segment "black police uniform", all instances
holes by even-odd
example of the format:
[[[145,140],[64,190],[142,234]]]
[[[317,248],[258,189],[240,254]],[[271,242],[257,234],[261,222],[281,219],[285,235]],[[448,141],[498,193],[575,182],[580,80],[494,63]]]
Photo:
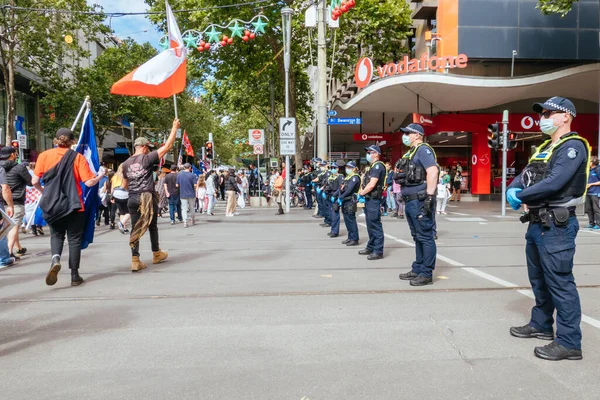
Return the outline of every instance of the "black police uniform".
[[[432,201],[426,201],[428,197],[426,190],[427,168],[437,165],[435,153],[427,143],[421,143],[413,147],[397,162],[395,167],[401,171],[396,173],[394,178],[401,187],[402,196],[405,203],[405,213],[415,245],[416,253],[416,258],[412,265],[411,273],[401,275],[401,279],[415,278],[419,276],[431,278],[435,268],[437,248],[434,237],[435,215],[435,195]]]
[[[361,180],[359,175],[354,172],[346,176],[337,194],[338,198],[342,204],[341,207],[344,218],[345,225],[348,233],[348,239],[342,243],[347,244],[351,242],[359,242],[359,234],[356,219],[357,204],[356,195],[360,189]]]
[[[325,191],[325,187],[331,174],[331,172],[327,170],[321,175],[319,183],[321,200],[320,207],[320,211],[321,215],[324,219],[322,226],[326,227],[331,225],[331,208],[330,203],[327,198],[327,195]]]
[[[339,235],[340,215],[340,208],[337,199],[334,195],[338,192],[341,185],[343,181],[343,176],[339,174],[334,174],[332,173],[328,179],[325,186],[325,192],[327,196],[325,200],[330,211],[330,218],[331,230],[329,236],[333,237],[337,237]]]
[[[581,310],[580,301],[572,271],[575,251],[575,241],[579,227],[575,209],[586,192],[588,167],[590,152],[588,143],[574,132],[563,136],[552,146],[551,140],[544,142],[530,159],[526,169],[510,184],[509,189],[522,188],[517,197],[529,207],[529,212],[521,217],[522,222],[529,222],[526,237],[526,255],[529,279],[535,296],[535,303],[528,326],[552,338],[554,320],[553,315],[555,308],[557,312],[556,324],[557,326],[555,342],[568,349],[581,350]],[[511,334],[521,337],[518,332],[527,327],[511,328]],[[575,359],[582,358],[580,353]]]
[[[325,175],[326,177],[327,171],[328,170],[322,169],[316,175],[317,182],[314,183],[316,200],[318,205],[318,211],[317,215],[321,217],[325,216],[321,193],[322,193],[322,188],[321,190],[324,180]]]
[[[314,172],[312,171],[304,175],[305,191],[305,209],[312,209],[313,204],[312,185],[312,181],[315,177]]]
[[[381,200],[383,196],[383,189],[385,182],[386,167],[382,161],[376,161],[371,166],[369,170],[366,174],[365,180],[362,184],[362,188],[366,187],[372,178],[377,178],[378,180],[376,185],[371,192],[365,194],[365,205],[364,209],[369,240],[366,246],[364,254],[371,253],[375,255],[383,255],[384,243],[384,236],[381,218]]]

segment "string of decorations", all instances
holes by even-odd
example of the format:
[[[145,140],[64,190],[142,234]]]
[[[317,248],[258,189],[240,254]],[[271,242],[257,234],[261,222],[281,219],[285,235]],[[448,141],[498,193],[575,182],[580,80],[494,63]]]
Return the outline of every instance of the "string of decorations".
[[[356,6],[355,0],[331,0],[331,4],[330,6],[332,11],[331,18],[335,21],[342,15],[346,13]]]
[[[232,142],[236,145],[242,146],[246,145],[249,145],[249,141],[246,139],[236,139]],[[239,153],[239,156],[242,157],[249,157],[254,156],[254,152],[252,151],[246,151],[248,152],[243,152]]]
[[[257,35],[264,34],[270,20],[265,16],[260,14],[253,17],[250,21],[246,21],[239,19],[233,19],[227,25],[211,24],[203,31],[193,30],[187,30],[182,35],[186,48],[191,49],[195,48],[200,52],[215,50],[221,47],[225,47],[234,43],[237,37],[246,43],[255,39]],[[169,45],[168,36],[164,35],[159,41],[159,45],[165,50]],[[227,30],[231,32],[229,36],[223,32]]]

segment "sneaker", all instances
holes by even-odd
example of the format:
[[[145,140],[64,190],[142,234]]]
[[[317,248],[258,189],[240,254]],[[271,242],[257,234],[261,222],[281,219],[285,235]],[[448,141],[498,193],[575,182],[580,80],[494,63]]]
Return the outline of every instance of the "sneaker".
[[[582,351],[579,349],[569,349],[554,341],[549,344],[544,346],[535,347],[534,351],[534,355],[539,358],[546,360],[554,361],[567,360],[582,360]]]
[[[385,212],[384,211],[383,216],[388,216],[388,214],[389,213]]]
[[[173,221],[172,219],[170,222],[171,225],[174,225],[175,223],[174,219]]]
[[[360,217],[365,217],[364,211],[363,213],[358,216]]]
[[[529,325],[518,327],[510,327],[510,334],[515,337],[522,338],[536,338],[544,340],[554,340],[554,333],[551,331],[547,332],[543,332]]]
[[[0,268],[3,268],[11,266],[15,264],[16,260],[14,257],[10,257],[6,263],[0,264]]]
[[[123,231],[123,234],[129,234],[130,233],[129,229],[125,228]]]
[[[208,215],[213,216],[214,216],[214,213],[208,213]]]
[[[600,230],[600,226],[598,225],[596,225],[591,229],[596,230]]]
[[[589,229],[593,229],[594,225],[593,224],[589,224],[587,225],[583,228]]]
[[[237,216],[239,215],[239,212],[236,212],[232,215]]]
[[[188,226],[187,222],[185,222],[183,227],[186,228],[188,228]]]
[[[121,233],[124,234],[125,228],[122,222],[119,221],[118,224],[118,228]]]
[[[20,261],[21,258],[17,256],[13,253],[10,253],[10,257],[15,259],[16,261]]]
[[[51,262],[51,266],[47,274],[46,279],[46,284],[49,286],[56,284],[58,274],[61,269],[60,258],[59,256],[55,255],[54,257],[53,255]]]
[[[441,214],[446,215],[447,215],[447,212],[443,211],[441,211]]]
[[[19,257],[23,256],[27,251],[27,248],[23,247],[21,249],[17,250],[15,254]]]

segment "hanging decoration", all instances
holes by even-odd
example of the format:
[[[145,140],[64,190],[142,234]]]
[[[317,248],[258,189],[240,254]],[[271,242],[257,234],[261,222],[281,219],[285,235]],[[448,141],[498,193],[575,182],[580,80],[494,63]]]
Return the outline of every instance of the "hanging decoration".
[[[265,34],[265,29],[268,25],[269,21],[266,16],[259,14],[254,17],[249,21],[245,21],[238,19],[233,19],[226,25],[210,24],[207,28],[202,31],[194,30],[187,30],[182,35],[186,48],[191,49],[195,48],[200,52],[215,50],[219,48],[234,44],[236,37],[246,43],[254,39],[260,34]],[[159,45],[164,49],[169,47],[168,38],[165,34],[159,41]]]
[[[356,6],[355,0],[331,0],[330,8],[332,11],[331,17],[334,21],[338,19],[341,15],[346,13]]]

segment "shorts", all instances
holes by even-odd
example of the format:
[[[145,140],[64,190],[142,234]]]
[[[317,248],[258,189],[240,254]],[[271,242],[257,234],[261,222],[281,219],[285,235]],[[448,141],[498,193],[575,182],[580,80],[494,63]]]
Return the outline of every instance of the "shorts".
[[[113,198],[113,199],[118,210],[119,215],[125,215],[129,213],[128,204],[128,199],[121,199]]]
[[[25,214],[25,206],[23,205],[18,204],[14,204],[13,209],[14,209],[14,213],[12,218],[15,222],[16,226],[19,227],[22,225]]]
[[[459,190],[461,186],[461,182],[453,182],[453,186],[455,190]]]

